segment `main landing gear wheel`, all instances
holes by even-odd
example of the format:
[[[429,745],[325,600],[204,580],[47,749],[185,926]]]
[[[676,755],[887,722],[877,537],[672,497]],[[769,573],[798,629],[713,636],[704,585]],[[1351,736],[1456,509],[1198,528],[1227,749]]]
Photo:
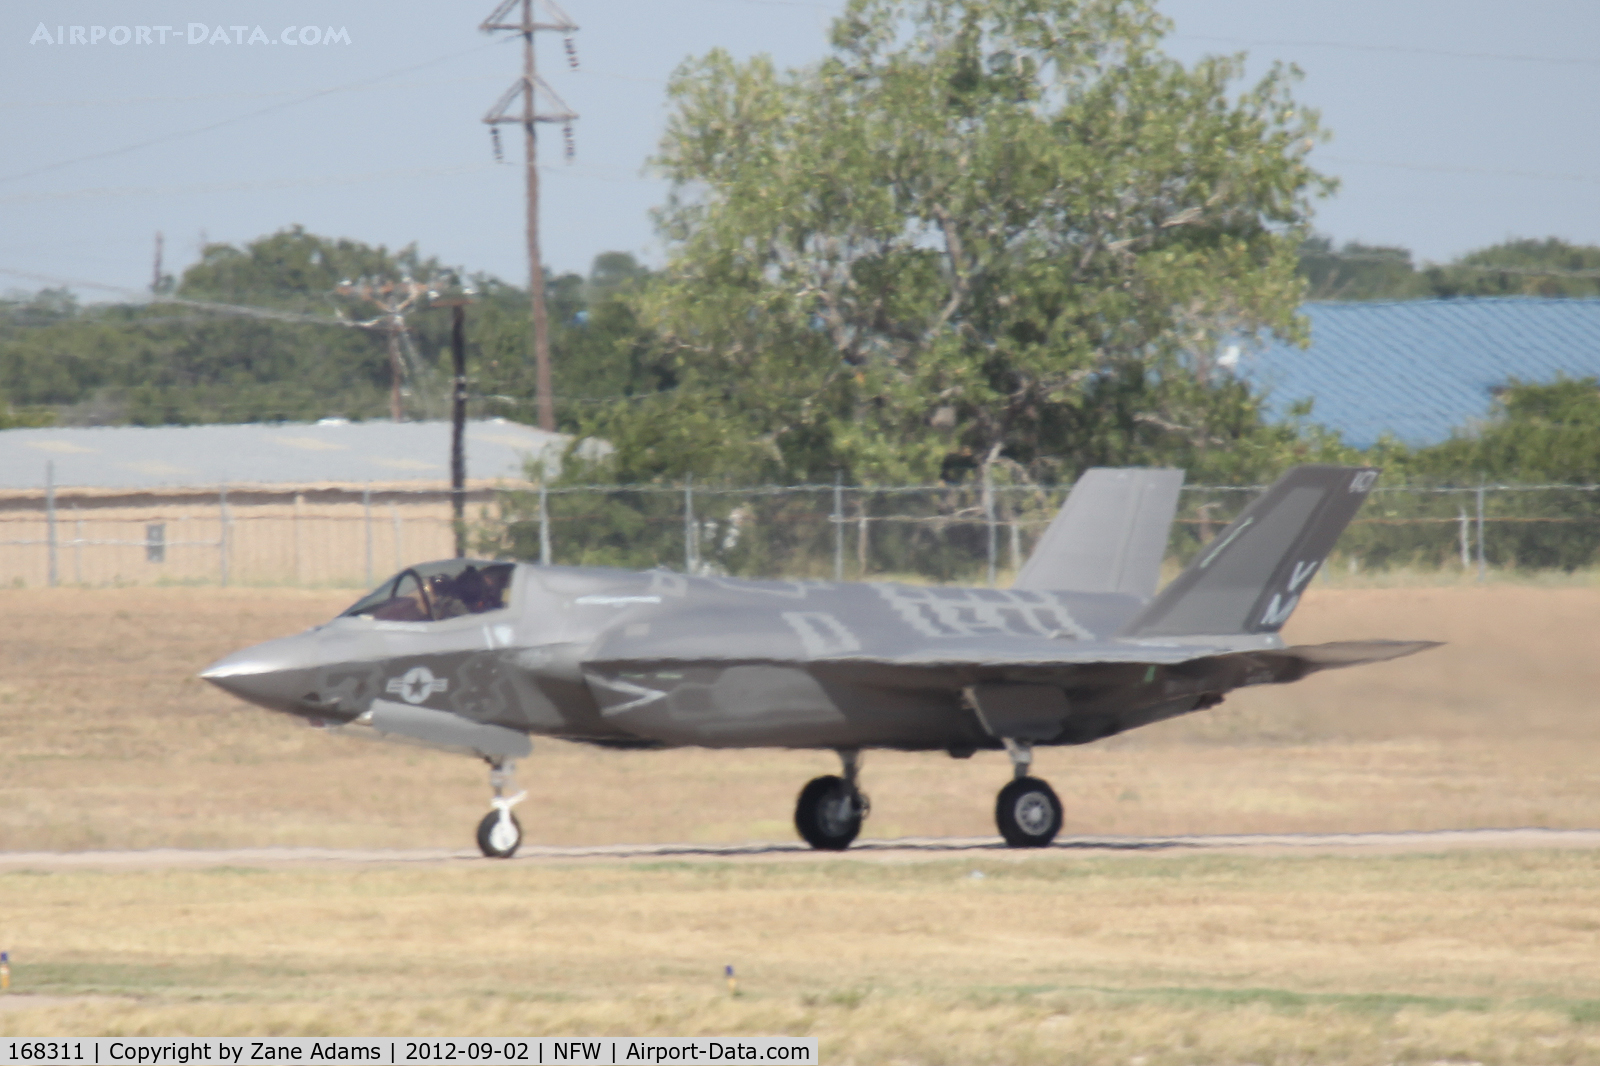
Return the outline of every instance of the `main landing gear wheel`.
[[[837,749],[844,771],[844,777],[829,775],[811,780],[803,789],[797,801],[795,823],[797,831],[812,847],[821,850],[844,850],[855,840],[863,821],[870,812],[870,801],[857,785],[862,756],[859,749]]]
[[[996,807],[996,820],[999,832],[1010,847],[1048,847],[1061,828],[1063,817],[1061,802],[1047,782],[1029,775],[1033,758],[1031,742],[1003,737],[1004,745],[1012,763],[1014,779],[999,792]]]
[[[858,835],[865,812],[864,797],[843,778],[833,775],[815,778],[805,786],[799,796],[795,814],[795,824],[798,832],[812,847],[821,850],[845,850]]]
[[[999,792],[996,808],[996,820],[1001,835],[1010,847],[1048,847],[1061,828],[1063,817],[1062,803],[1049,785],[1041,779],[1024,776],[1011,781]]]
[[[526,791],[519,791],[508,797],[506,793],[513,787],[514,762],[488,760],[491,767],[490,779],[494,794],[491,804],[494,809],[478,823],[476,838],[484,857],[505,859],[512,857],[522,842],[522,832],[520,824],[512,812],[512,808],[526,797]]]
[[[509,809],[493,810],[481,820],[477,829],[477,843],[486,858],[510,858],[521,844],[522,834],[520,823]]]

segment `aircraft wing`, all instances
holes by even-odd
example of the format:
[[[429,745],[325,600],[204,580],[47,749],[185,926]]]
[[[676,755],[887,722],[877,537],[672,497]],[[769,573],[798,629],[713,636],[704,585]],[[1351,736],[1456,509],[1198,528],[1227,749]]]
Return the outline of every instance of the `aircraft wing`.
[[[585,662],[584,668],[609,672],[644,667],[751,664],[788,665],[808,669],[848,666],[936,671],[987,671],[999,668],[1028,668],[1067,675],[1084,667],[1118,665],[1169,667],[1212,659],[1271,664],[1295,675],[1272,680],[1293,680],[1321,670],[1384,661],[1410,655],[1439,645],[1433,641],[1366,640],[1290,646],[1269,646],[1256,641],[1231,643],[1222,638],[1214,643],[1165,643],[1121,640],[1089,641],[1020,638],[1006,635],[908,647],[902,651],[839,651],[829,654],[791,658],[754,655],[718,640],[698,649],[680,640],[665,654],[638,645],[629,657]]]
[[[1300,676],[1322,670],[1396,659],[1438,646],[1439,642],[1380,640],[1351,641],[1281,647],[1245,647],[1223,644],[1164,644],[1117,641],[1096,642],[1020,641],[1015,638],[989,638],[963,642],[962,647],[921,647],[897,654],[877,656],[838,655],[825,661],[908,667],[1054,667],[1066,670],[1081,666],[1111,664],[1174,665],[1222,657],[1235,657],[1265,662],[1296,664],[1304,669]]]

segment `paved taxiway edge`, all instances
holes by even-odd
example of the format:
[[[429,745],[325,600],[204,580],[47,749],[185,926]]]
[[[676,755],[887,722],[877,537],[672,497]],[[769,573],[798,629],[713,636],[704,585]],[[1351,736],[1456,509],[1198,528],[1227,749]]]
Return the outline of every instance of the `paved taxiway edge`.
[[[1528,827],[1399,832],[1142,836],[1075,836],[1058,838],[1049,849],[1008,849],[998,837],[919,837],[859,840],[846,852],[816,852],[799,841],[720,844],[634,844],[579,846],[526,845],[510,864],[666,859],[732,860],[737,859],[905,859],[951,855],[1021,858],[1076,853],[1131,853],[1168,854],[1201,851],[1272,853],[1354,852],[1359,853],[1408,853],[1468,849],[1508,850],[1537,848],[1600,849],[1600,829],[1554,829]],[[38,869],[259,867],[264,866],[497,863],[506,860],[485,860],[473,849],[356,849],[271,847],[205,850],[176,849],[58,852],[0,852],[0,870]]]

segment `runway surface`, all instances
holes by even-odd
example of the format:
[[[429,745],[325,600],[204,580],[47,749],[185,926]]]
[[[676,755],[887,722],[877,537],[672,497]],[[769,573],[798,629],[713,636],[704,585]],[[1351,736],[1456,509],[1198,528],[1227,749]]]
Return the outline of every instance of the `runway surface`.
[[[799,841],[726,844],[637,844],[582,846],[524,845],[510,864],[631,862],[666,859],[716,861],[811,861],[824,860],[911,861],[960,856],[1015,859],[1072,854],[1120,853],[1173,854],[1215,852],[1270,854],[1342,853],[1368,854],[1432,852],[1463,849],[1600,848],[1600,829],[1495,828],[1483,829],[1333,834],[1202,835],[1151,837],[1117,836],[1063,836],[1047,849],[1010,849],[997,837],[933,837],[859,840],[846,852],[817,852]],[[120,851],[45,852],[0,852],[0,871],[112,868],[166,868],[316,866],[391,864],[495,864],[472,849],[343,849],[276,847],[208,850],[161,849]]]

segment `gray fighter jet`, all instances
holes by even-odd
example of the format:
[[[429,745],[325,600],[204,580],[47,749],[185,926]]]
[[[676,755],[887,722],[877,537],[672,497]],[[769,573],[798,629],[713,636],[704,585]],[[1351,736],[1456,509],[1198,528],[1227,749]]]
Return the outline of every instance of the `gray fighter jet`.
[[[327,624],[224,657],[200,676],[247,701],[327,726],[472,754],[490,764],[494,799],[476,834],[484,855],[508,858],[521,842],[510,771],[531,750],[530,733],[614,747],[831,748],[842,757],[843,775],[815,778],[801,790],[794,817],[798,833],[816,849],[846,849],[870,809],[858,779],[861,751],[872,748],[945,752],[959,759],[990,748],[1008,752],[1015,775],[999,792],[995,816],[1003,838],[1013,847],[1046,847],[1062,826],[1062,804],[1049,784],[1029,774],[1033,746],[1081,744],[1217,704],[1234,688],[1295,681],[1322,669],[1393,659],[1433,646],[1431,642],[1367,641],[1286,647],[1277,634],[1378,475],[1369,468],[1302,466],[1287,473],[1213,540],[1158,596],[1155,591],[1183,474],[1171,469],[1093,469],[1082,476],[1010,589],[761,580],[459,559],[407,567]]]

